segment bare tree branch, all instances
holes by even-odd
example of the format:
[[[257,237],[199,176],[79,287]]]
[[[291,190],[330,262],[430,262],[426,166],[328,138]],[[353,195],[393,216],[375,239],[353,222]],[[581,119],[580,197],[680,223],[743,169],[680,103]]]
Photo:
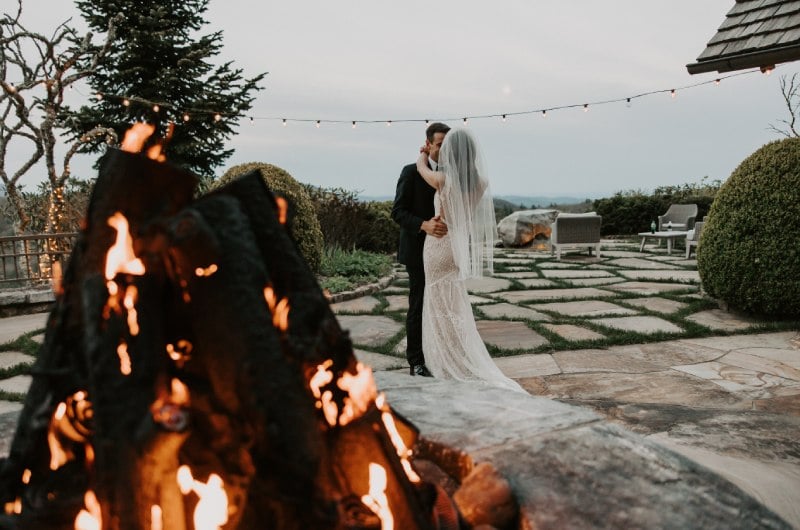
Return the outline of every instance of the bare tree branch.
[[[796,127],[798,115],[800,111],[800,82],[798,82],[797,73],[794,73],[788,81],[786,76],[781,76],[780,83],[781,91],[790,116],[789,120],[782,119],[778,121],[786,126],[786,128],[780,128],[771,124],[768,129],[789,138],[794,137],[800,137]]]
[[[60,172],[56,165],[57,131],[61,126],[59,120],[64,108],[64,89],[95,72],[101,60],[109,51],[116,34],[116,28],[122,19],[122,14],[111,20],[105,40],[100,47],[93,46],[91,32],[81,38],[69,24],[69,20],[58,25],[49,37],[29,30],[22,24],[23,0],[17,0],[17,15],[5,14],[0,20],[0,177],[18,218],[18,231],[24,230],[28,221],[25,202],[18,185],[20,178],[31,170],[40,160],[44,160],[52,200],[63,199],[63,190],[71,174],[69,166],[70,160],[90,137],[86,134],[68,147]],[[14,153],[24,152],[25,143],[32,147],[30,155],[14,170],[7,168],[11,143]],[[117,142],[116,135],[102,128],[89,134],[105,135],[108,143]],[[54,218],[47,226],[54,231],[59,231],[58,221]],[[60,205],[54,204],[50,211],[58,211]]]

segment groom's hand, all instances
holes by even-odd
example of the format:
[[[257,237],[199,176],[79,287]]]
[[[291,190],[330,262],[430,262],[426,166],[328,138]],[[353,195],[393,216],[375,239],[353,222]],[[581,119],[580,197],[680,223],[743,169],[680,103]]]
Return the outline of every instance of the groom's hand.
[[[421,228],[427,234],[435,237],[440,238],[447,234],[447,225],[442,221],[440,216],[435,216],[429,220],[422,223]]]

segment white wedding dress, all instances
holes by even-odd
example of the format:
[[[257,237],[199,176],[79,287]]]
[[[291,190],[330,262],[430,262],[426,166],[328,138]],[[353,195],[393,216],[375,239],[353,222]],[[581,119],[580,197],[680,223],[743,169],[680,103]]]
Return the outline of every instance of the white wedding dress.
[[[484,383],[521,392],[525,392],[517,383],[504,375],[491,358],[477,329],[464,280],[459,279],[459,273],[453,255],[449,234],[441,238],[429,236],[425,238],[423,257],[425,280],[422,323],[422,341],[426,365],[435,377]],[[438,190],[434,197],[435,212],[438,216],[449,208],[443,208]],[[447,223],[447,219],[443,214],[442,219]]]

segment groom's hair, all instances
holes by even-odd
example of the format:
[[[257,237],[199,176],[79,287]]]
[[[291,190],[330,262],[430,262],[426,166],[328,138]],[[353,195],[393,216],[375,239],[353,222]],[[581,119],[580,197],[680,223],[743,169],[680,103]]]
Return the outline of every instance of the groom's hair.
[[[446,134],[451,128],[444,123],[436,122],[429,125],[426,130],[426,136],[427,140],[432,142],[433,138],[436,133],[442,133]]]

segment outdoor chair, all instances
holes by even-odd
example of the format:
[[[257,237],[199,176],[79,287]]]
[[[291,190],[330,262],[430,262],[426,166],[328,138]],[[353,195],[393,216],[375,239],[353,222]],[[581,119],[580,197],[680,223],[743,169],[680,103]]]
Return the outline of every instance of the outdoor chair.
[[[600,258],[600,237],[602,217],[593,212],[582,214],[576,214],[560,213],[551,226],[551,254],[555,253],[559,261],[561,257],[561,252],[564,247],[588,247],[590,256],[593,247],[596,251],[596,256]]]
[[[698,213],[698,206],[695,204],[671,204],[664,215],[658,217],[658,231],[671,230],[681,230],[679,231],[690,230],[694,226],[696,217]]]
[[[694,224],[694,228],[688,232],[686,240],[686,259],[689,259],[691,252],[692,247],[698,247],[701,232],[704,225],[705,217],[703,221],[699,221]]]

